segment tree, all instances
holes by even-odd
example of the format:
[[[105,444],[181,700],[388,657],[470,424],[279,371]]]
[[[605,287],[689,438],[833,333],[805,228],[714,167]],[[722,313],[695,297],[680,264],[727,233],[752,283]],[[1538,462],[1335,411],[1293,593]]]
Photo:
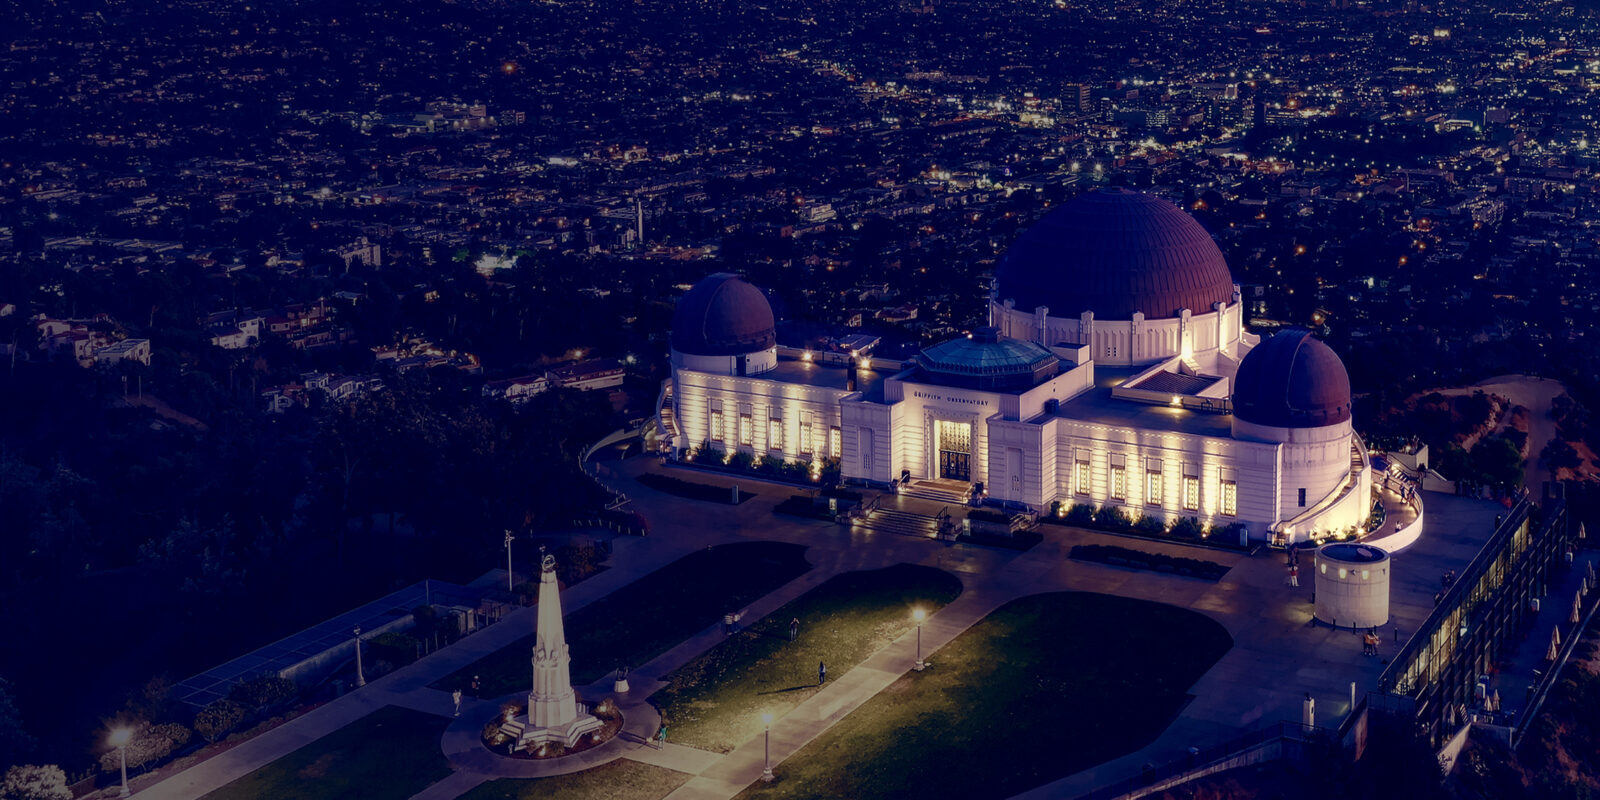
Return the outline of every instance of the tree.
[[[298,692],[298,687],[292,680],[272,675],[262,675],[234,683],[229,692],[229,699],[250,709],[261,709],[272,708],[293,698]]]
[[[66,775],[58,765],[18,765],[10,768],[0,780],[0,800],[72,800],[73,795],[67,786]]]
[[[214,743],[235,729],[245,718],[246,710],[242,705],[226,698],[221,698],[210,703],[197,713],[194,723],[195,730],[209,743]]]
[[[1547,469],[1551,471],[1553,477],[1562,469],[1572,470],[1578,468],[1583,462],[1575,449],[1568,441],[1558,438],[1553,438],[1542,450],[1539,457],[1540,463]]]

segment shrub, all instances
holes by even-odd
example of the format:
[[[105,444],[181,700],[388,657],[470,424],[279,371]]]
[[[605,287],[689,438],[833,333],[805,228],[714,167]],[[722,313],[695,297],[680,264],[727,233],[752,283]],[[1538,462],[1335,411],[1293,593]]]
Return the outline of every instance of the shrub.
[[[1097,514],[1095,510],[1091,505],[1074,503],[1066,512],[1064,519],[1069,524],[1081,526],[1085,526],[1095,523]]]
[[[1167,526],[1164,520],[1158,517],[1146,514],[1141,516],[1133,526],[1135,532],[1147,535],[1163,535],[1167,530]]]
[[[384,632],[367,640],[368,647],[375,661],[385,661],[395,665],[403,665],[415,662],[420,644],[419,640],[410,634],[398,632]]]
[[[19,765],[9,768],[0,780],[0,796],[8,800],[72,800],[73,794],[67,787],[65,774],[60,767],[53,765]]]
[[[1170,530],[1171,535],[1178,538],[1191,539],[1200,539],[1205,532],[1205,527],[1197,518],[1192,516],[1179,519]]]
[[[1212,562],[1195,559],[1157,554],[1111,545],[1079,545],[1072,548],[1069,556],[1073,559],[1114,564],[1142,569],[1156,570],[1198,577],[1213,581],[1218,580],[1228,571],[1228,567]]]
[[[1000,524],[1009,524],[1011,516],[1006,513],[989,509],[979,508],[975,508],[967,511],[966,518],[970,520]]]
[[[277,706],[290,700],[298,694],[298,687],[292,680],[273,675],[262,675],[235,683],[230,689],[229,698],[249,709],[265,709]]]
[[[175,749],[188,741],[189,735],[188,729],[174,723],[154,726],[144,725],[136,730],[125,748],[127,767],[134,768],[155,762],[168,757]],[[102,770],[108,772],[120,771],[121,757],[116,747],[101,755],[99,764]]]
[[[1132,527],[1132,519],[1121,507],[1108,505],[1095,512],[1094,517],[1094,522],[1099,525],[1112,530],[1126,530]]]
[[[246,718],[246,708],[230,699],[222,698],[212,702],[197,713],[194,723],[195,730],[209,743],[215,743],[232,731]]]

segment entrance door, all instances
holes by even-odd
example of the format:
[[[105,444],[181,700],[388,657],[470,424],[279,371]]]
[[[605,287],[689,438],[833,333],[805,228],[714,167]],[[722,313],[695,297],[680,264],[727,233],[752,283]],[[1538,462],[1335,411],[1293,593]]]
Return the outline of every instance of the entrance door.
[[[941,420],[936,422],[937,428],[937,444],[939,459],[939,478],[963,481],[970,481],[971,431],[971,423],[950,422]]]

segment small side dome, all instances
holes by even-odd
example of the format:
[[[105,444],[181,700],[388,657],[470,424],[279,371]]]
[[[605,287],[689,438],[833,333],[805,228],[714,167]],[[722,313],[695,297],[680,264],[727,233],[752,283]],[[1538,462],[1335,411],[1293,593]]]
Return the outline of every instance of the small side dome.
[[[1287,329],[1262,341],[1251,349],[1240,364],[1233,385],[1233,413],[1237,419],[1258,425],[1282,428],[1307,428],[1328,426],[1346,422],[1351,418],[1351,390],[1347,372],[1341,360],[1330,348],[1303,329]]]
[[[676,306],[672,323],[671,345],[674,350],[690,355],[713,356],[741,355],[765,350],[776,345],[775,320],[770,304],[762,292],[739,276],[729,273],[716,273],[700,281],[681,297]]]

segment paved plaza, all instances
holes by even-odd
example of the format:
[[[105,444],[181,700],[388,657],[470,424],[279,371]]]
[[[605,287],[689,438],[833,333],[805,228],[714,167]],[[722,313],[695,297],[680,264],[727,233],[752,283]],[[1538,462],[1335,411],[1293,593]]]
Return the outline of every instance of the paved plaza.
[[[813,569],[748,606],[747,625],[840,573],[910,563],[946,570],[962,580],[964,591],[923,625],[923,652],[932,654],[1007,601],[1042,592],[1077,590],[1155,601],[1195,610],[1221,623],[1235,644],[1189,691],[1195,698],[1157,739],[1134,753],[1026,792],[1028,798],[1069,797],[1183,756],[1191,745],[1202,747],[1278,720],[1299,720],[1304,695],[1317,699],[1317,724],[1335,726],[1349,710],[1351,681],[1362,695],[1375,684],[1389,657],[1428,614],[1443,571],[1463,569],[1492,530],[1498,504],[1431,493],[1425,496],[1425,536],[1394,559],[1392,624],[1385,627],[1379,657],[1363,656],[1359,633],[1312,623],[1311,578],[1296,589],[1287,585],[1284,553],[1267,551],[1256,555],[1141,540],[1051,525],[1042,526],[1043,542],[1023,553],[843,527],[774,513],[773,506],[804,489],[732,476],[672,469],[650,458],[602,462],[601,478],[627,494],[652,523],[650,537],[617,539],[609,568],[561,594],[567,615],[694,550],[742,540],[773,540],[803,544]],[[619,757],[685,772],[693,777],[667,797],[676,799],[727,800],[761,777],[763,752],[759,734],[724,756],[669,743],[661,749],[646,741],[660,719],[646,700],[668,674],[726,638],[718,626],[711,626],[630,673],[631,692],[616,698],[626,717],[622,736],[572,759],[529,761],[495,757],[477,743],[478,734],[506,698],[469,700],[440,743],[455,773],[415,796],[447,800],[489,779],[561,774]],[[197,798],[389,704],[449,716],[450,694],[428,686],[533,632],[536,609],[527,608],[417,662],[137,793],[144,798]],[[783,761],[911,669],[915,645],[909,632],[826,685],[772,725],[772,760],[781,773]],[[1078,544],[1107,544],[1213,561],[1232,567],[1220,582],[1071,560],[1066,556]],[[649,470],[725,487],[738,483],[759,491],[759,497],[734,507],[679,498],[646,488],[634,479]],[[579,692],[590,702],[612,696],[609,677]]]

